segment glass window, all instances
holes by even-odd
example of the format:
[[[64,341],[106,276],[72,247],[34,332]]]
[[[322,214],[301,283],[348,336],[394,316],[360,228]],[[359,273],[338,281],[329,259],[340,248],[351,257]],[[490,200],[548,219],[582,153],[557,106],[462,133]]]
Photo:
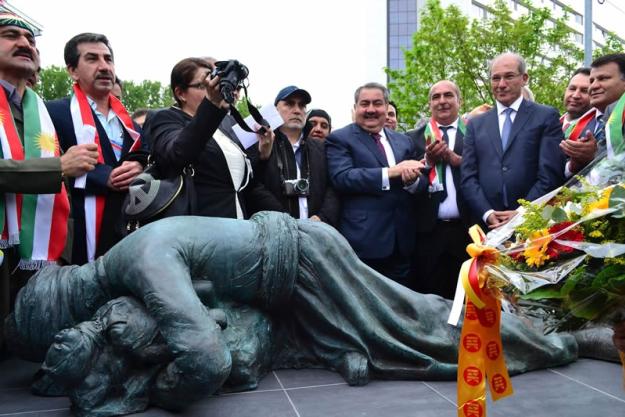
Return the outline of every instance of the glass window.
[[[573,18],[576,24],[583,25],[583,16],[580,14],[573,12]]]
[[[575,42],[579,44],[583,44],[583,39],[584,39],[582,34],[578,33],[574,32],[576,33],[573,33],[573,38]]]

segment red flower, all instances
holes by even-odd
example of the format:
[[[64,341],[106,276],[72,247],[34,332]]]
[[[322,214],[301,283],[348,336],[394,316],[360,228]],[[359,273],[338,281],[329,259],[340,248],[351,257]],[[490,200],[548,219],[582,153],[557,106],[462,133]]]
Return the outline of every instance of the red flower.
[[[562,254],[574,252],[574,248],[557,243],[555,240],[570,241],[583,241],[584,237],[583,232],[576,228],[573,228],[559,235],[555,239],[550,242],[547,251],[547,253],[552,261],[556,259]],[[550,235],[556,234],[573,224],[572,222],[562,222],[551,226],[548,230]]]

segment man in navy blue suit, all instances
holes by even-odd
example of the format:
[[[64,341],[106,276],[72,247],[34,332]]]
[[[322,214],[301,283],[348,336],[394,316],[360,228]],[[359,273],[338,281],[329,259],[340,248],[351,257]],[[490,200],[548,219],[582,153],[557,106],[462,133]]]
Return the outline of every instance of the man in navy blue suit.
[[[416,159],[416,145],[405,135],[384,128],[389,100],[388,91],[383,85],[369,82],[355,91],[354,123],[333,132],[326,138],[326,151],[330,178],[341,199],[341,212],[338,229],[345,236],[360,259],[374,269],[392,279],[405,284],[410,264],[410,256],[414,248],[416,220],[414,213],[413,193],[424,192],[427,186],[427,180],[419,174],[424,165]]]
[[[106,37],[100,34],[84,33],[73,37],[65,46],[64,56],[68,71],[74,83],[72,96],[47,103],[48,110],[58,135],[60,145],[63,150],[80,143],[97,143],[100,157],[95,169],[82,178],[76,178],[70,182],[72,210],[74,221],[74,238],[71,263],[82,264],[92,260],[105,252],[122,237],[121,228],[121,206],[130,182],[144,169],[138,161],[125,160],[126,155],[141,144],[136,126],[119,100],[111,94],[115,79],[115,68],[112,50]]]
[[[491,110],[471,120],[468,124],[464,144],[461,172],[463,195],[475,217],[482,220],[490,228],[496,228],[506,223],[515,213],[519,199],[533,200],[561,185],[564,181],[565,154],[558,148],[563,136],[558,111],[554,108],[525,100],[522,96],[522,89],[528,80],[525,61],[518,54],[504,53],[493,59],[490,68],[490,81],[496,104]]]

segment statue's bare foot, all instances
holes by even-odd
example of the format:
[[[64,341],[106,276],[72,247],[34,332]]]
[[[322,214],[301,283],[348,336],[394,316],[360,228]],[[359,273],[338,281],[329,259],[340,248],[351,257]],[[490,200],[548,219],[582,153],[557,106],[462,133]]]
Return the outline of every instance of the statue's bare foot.
[[[368,359],[365,356],[357,352],[348,352],[343,355],[340,363],[337,368],[337,370],[343,377],[350,386],[361,386],[366,385],[369,381]]]

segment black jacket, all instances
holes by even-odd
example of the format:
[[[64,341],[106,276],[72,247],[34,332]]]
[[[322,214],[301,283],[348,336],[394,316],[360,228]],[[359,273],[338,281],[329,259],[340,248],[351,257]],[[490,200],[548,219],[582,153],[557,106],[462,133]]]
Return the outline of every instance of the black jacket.
[[[245,218],[258,211],[264,210],[283,211],[281,204],[253,176],[246,188],[237,193],[230,174],[226,159],[220,147],[212,137],[226,114],[223,110],[216,107],[207,100],[203,100],[193,118],[176,107],[161,110],[151,115],[143,127],[152,143],[152,154],[161,173],[164,169],[166,176],[178,175],[190,162],[195,170],[194,183],[197,199],[198,215],[216,217],[237,218],[236,211],[235,195],[237,195]]]
[[[427,192],[420,195],[416,205],[417,227],[417,232],[428,232],[434,229],[436,225],[438,216],[438,211],[440,203],[440,193],[432,193]],[[461,190],[461,182],[460,167],[452,167],[452,174],[456,192],[456,201],[461,219],[468,227],[472,221]],[[426,145],[424,134],[427,124],[418,129],[410,131],[406,133],[414,142],[416,146],[418,159],[424,158]],[[457,130],[455,144],[453,151],[457,154],[462,156],[464,134],[459,130]]]
[[[311,138],[301,140],[303,169],[302,177],[305,177],[305,172],[308,168],[309,189],[308,202],[308,217],[316,215],[323,221],[336,227],[339,214],[339,200],[334,190],[331,186],[328,178],[325,151],[325,144],[322,140]],[[288,197],[283,194],[283,179],[295,179],[297,175],[296,163],[293,149],[288,139],[280,130],[276,130],[273,148],[268,160],[264,161],[259,160],[257,145],[249,149],[250,156],[256,163],[255,168],[259,179],[265,186],[280,202],[285,211],[289,212],[294,218],[299,218],[299,208],[298,197]],[[278,157],[282,161],[283,173],[279,170]],[[307,137],[308,127],[303,131],[303,138]]]

